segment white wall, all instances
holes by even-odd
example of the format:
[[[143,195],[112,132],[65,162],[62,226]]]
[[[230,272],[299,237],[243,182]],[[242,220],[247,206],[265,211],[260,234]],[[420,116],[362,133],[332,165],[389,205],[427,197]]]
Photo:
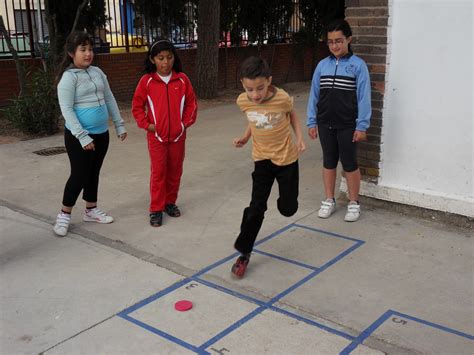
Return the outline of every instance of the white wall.
[[[398,202],[474,217],[473,168],[474,163],[473,152],[473,80],[473,0],[392,0],[390,9],[389,48],[383,118],[381,175],[378,186],[367,184],[362,185],[362,194]]]

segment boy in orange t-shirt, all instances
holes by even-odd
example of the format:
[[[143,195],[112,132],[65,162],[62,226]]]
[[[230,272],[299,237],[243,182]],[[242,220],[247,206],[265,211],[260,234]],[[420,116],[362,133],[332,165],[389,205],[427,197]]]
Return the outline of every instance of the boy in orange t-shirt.
[[[294,215],[298,208],[298,192],[299,178],[298,157],[305,149],[300,123],[293,109],[293,99],[283,90],[271,85],[272,78],[269,66],[263,59],[255,57],[248,57],[241,66],[240,78],[245,92],[238,97],[237,104],[246,115],[248,120],[248,125],[242,137],[234,139],[233,144],[239,148],[245,145],[252,136],[252,157],[255,163],[255,167],[252,176],[253,181],[252,198],[249,206],[244,210],[240,233],[235,242],[234,246],[241,254],[232,266],[232,274],[239,278],[243,277],[257,236],[262,224],[272,186],[276,178],[279,186],[279,198],[277,202],[278,208],[281,214],[288,217]],[[296,145],[293,141],[291,127],[296,135]]]

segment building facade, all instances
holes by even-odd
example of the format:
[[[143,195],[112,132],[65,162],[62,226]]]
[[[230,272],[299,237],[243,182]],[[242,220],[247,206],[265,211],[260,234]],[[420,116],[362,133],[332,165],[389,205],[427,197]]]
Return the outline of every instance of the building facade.
[[[366,178],[361,187],[361,194],[380,199],[473,217],[474,213],[474,195],[473,176],[474,154],[473,137],[474,133],[473,98],[473,0],[439,1],[423,0],[347,0],[346,14],[354,29],[356,52],[366,59],[372,74],[374,114],[374,126],[368,144],[361,146],[361,158],[367,167]],[[346,189],[344,180],[340,189]]]

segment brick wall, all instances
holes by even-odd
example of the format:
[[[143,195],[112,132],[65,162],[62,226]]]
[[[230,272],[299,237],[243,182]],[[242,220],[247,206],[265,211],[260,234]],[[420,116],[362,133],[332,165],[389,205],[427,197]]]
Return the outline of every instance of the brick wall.
[[[0,60],[0,107],[8,105],[8,99],[14,98],[18,95],[19,91],[19,87],[16,69],[15,64],[13,60]],[[21,59],[26,68],[27,73],[33,69],[41,67],[41,62],[38,60],[27,58],[29,59]]]
[[[326,46],[320,44],[316,49],[315,56],[311,48],[302,48],[289,44],[277,44],[273,46],[263,46],[259,52],[257,47],[221,48],[219,52],[219,88],[230,87],[236,87],[238,80],[238,65],[247,57],[251,55],[262,55],[272,66],[274,84],[298,81],[310,80],[317,61],[328,54]],[[144,66],[145,53],[125,53],[121,54],[99,54],[95,56],[95,63],[106,73],[113,92],[117,99],[123,101],[131,101],[133,93]],[[0,107],[6,105],[9,98],[13,98],[17,94],[19,89],[15,67],[13,60],[0,60]],[[191,79],[195,82],[195,72],[196,52],[196,49],[177,50],[183,65],[183,69]],[[27,59],[28,65],[40,65],[39,60]]]
[[[345,15],[353,30],[353,41],[351,46],[355,54],[356,54],[365,60],[368,66],[370,74],[372,87],[372,115],[371,126],[368,131],[368,141],[359,145],[359,161],[362,174],[366,180],[377,182],[379,174],[379,170],[381,146],[381,134],[383,101],[385,89],[385,82],[387,47],[388,11],[388,0],[346,0],[346,6]]]

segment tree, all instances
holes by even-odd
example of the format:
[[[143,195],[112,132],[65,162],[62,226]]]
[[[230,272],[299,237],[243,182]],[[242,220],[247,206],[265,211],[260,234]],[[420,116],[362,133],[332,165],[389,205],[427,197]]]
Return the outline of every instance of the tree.
[[[25,70],[19,58],[18,54],[16,50],[11,43],[11,39],[7,30],[6,29],[2,15],[0,15],[0,34],[4,37],[8,47],[11,53],[15,63],[20,88],[20,92],[19,96],[25,93],[27,85],[26,84],[26,77]]]
[[[344,18],[345,0],[300,0],[300,10],[303,27],[297,35],[295,39],[295,42],[312,48],[312,67],[315,67],[317,45],[324,34],[323,32],[325,27],[333,20],[339,18]]]
[[[278,42],[282,40],[288,27],[290,19],[293,13],[293,0],[273,0],[270,7],[266,0],[246,0],[241,2],[241,8],[240,21],[243,28],[247,30],[250,43],[256,41],[261,46],[266,39],[270,43]]]
[[[178,41],[182,39],[175,37],[181,36],[183,31],[189,27],[192,27],[193,24],[188,22],[186,16],[187,8],[190,2],[189,0],[175,0],[171,1],[163,0],[134,0],[134,9],[139,16],[140,21],[134,26],[137,28],[146,27],[145,33],[154,37],[164,38]],[[151,37],[150,42],[154,39]]]
[[[105,12],[105,0],[95,0],[91,1],[85,0],[45,0],[45,11],[50,39],[50,48],[51,64],[55,65],[57,59],[62,52],[65,40],[73,28],[79,30],[86,30],[93,35],[96,29],[105,26],[107,18]]]
[[[306,43],[311,46],[315,46],[320,39],[324,28],[331,21],[338,18],[344,18],[344,0],[300,0],[300,5],[301,19],[303,23],[303,27],[301,33]]]
[[[200,0],[198,4],[198,13],[197,30],[198,34],[197,53],[197,81],[196,90],[198,97],[206,99],[217,97],[218,71],[219,42],[220,14],[220,0]]]
[[[5,39],[15,63],[20,89],[19,96],[11,100],[9,106],[1,110],[4,117],[21,131],[30,134],[55,134],[58,130],[58,106],[50,74],[47,70],[37,70],[29,71],[27,75],[24,65],[20,60],[16,50],[11,43],[11,39],[3,21],[3,17],[0,14],[0,33]]]

